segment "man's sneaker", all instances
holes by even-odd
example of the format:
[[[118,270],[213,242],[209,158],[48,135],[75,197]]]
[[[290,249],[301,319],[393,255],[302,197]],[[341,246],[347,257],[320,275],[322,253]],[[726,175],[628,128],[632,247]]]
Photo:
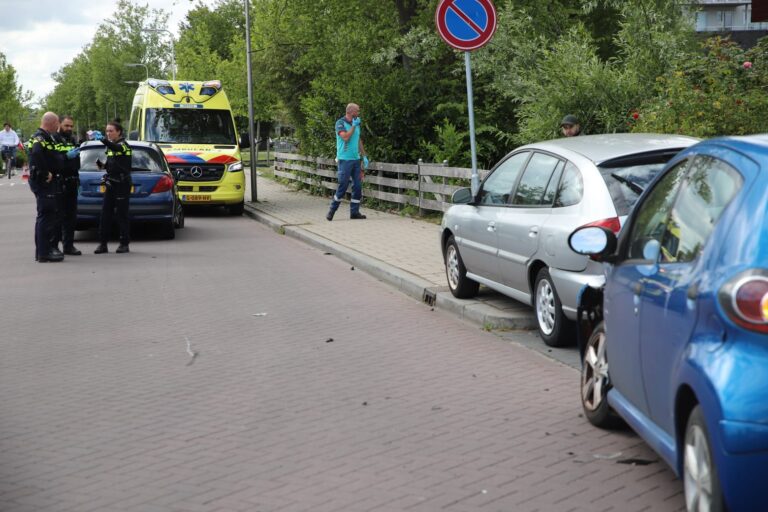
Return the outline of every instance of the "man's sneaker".
[[[355,220],[360,220],[368,218],[364,215],[359,213],[355,213],[350,215],[350,219]]]
[[[116,253],[128,253],[129,251],[129,246],[126,244],[120,244],[116,251]]]
[[[335,213],[335,211],[331,210],[330,209],[326,216],[326,218],[328,221],[332,221]]]
[[[66,255],[78,256],[82,254],[83,253],[72,245],[71,246],[65,247],[63,253]]]
[[[49,260],[53,255],[53,257],[62,259],[63,261],[64,255],[57,247],[53,247],[50,251],[48,255]]]
[[[107,244],[102,243],[95,249],[94,254],[98,254],[107,253],[108,251],[108,249]]]

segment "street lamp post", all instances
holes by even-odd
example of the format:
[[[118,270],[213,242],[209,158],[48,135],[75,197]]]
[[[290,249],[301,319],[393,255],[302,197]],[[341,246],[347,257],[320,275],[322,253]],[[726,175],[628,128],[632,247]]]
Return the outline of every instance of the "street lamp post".
[[[129,67],[143,67],[145,68],[146,76],[147,81],[149,77],[148,69],[148,67],[146,64],[140,63],[124,63],[124,66]]]
[[[172,72],[172,78],[175,82],[176,78],[176,65],[175,60],[174,39],[173,34],[169,30],[165,29],[143,29],[142,32],[161,33],[165,33],[169,35],[171,40],[171,50]]]
[[[246,44],[247,70],[248,108],[248,130],[250,142],[250,163],[251,185],[251,202],[257,202],[257,153],[254,146],[259,142],[254,141],[253,130],[253,107],[251,47],[250,29],[249,0],[245,0]]]

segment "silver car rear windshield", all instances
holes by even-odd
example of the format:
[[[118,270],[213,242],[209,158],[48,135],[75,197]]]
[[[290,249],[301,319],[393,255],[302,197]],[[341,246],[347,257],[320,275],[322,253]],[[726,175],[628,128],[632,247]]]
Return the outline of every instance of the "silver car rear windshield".
[[[624,157],[601,163],[598,168],[607,186],[617,212],[617,216],[624,216],[630,213],[640,195],[662,169],[670,159],[676,155],[682,148]]]

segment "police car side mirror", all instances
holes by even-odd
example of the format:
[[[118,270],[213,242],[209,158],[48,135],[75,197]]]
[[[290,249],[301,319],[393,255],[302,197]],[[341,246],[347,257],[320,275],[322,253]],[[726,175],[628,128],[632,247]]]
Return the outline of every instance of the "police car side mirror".
[[[139,138],[139,136],[138,131],[130,131],[128,135],[128,140],[138,140]]]
[[[240,136],[239,146],[243,149],[250,148],[251,144],[250,143],[249,137],[247,133],[241,133]]]

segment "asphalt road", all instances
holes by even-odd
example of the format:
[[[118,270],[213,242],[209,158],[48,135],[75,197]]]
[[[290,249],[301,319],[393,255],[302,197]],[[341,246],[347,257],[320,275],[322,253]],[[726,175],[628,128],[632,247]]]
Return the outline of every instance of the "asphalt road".
[[[509,332],[502,337],[477,329],[405,296],[332,256],[280,235],[251,220],[208,211],[191,215],[175,241],[157,240],[152,233],[135,233],[129,255],[94,255],[94,233],[80,233],[77,245],[85,254],[59,263],[36,264],[33,259],[34,202],[26,184],[0,185],[0,260],[3,264],[0,297],[0,509],[4,511],[455,511],[663,511],[684,509],[681,483],[647,446],[630,431],[604,432],[591,427],[581,415],[577,371],[519,344]]]

